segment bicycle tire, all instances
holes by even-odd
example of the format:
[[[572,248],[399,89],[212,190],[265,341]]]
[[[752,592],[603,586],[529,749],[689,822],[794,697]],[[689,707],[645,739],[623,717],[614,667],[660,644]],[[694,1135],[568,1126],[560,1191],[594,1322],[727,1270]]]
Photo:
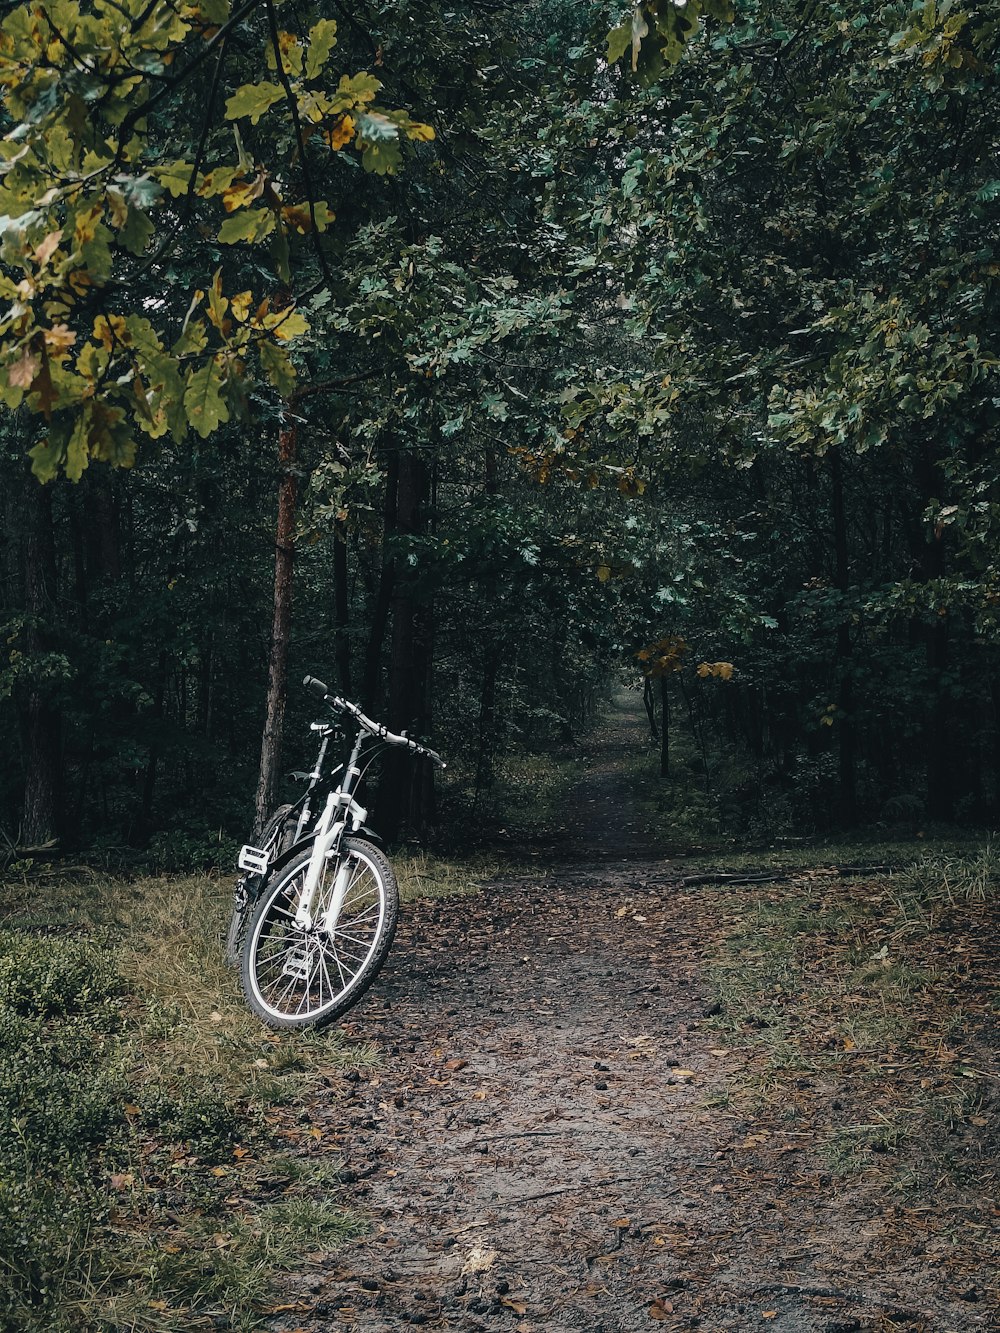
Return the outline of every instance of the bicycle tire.
[[[239,896],[235,899],[228,926],[224,948],[226,963],[233,967],[238,966],[247,924],[265,877],[247,874],[240,882],[244,889],[241,906]],[[285,804],[276,808],[265,823],[259,838],[254,844],[262,849],[267,849],[273,844],[269,861],[274,862],[290,847],[294,836],[294,826],[289,823],[289,817],[295,808],[290,804]]]
[[[340,866],[346,857],[352,868],[340,918],[331,938],[319,927],[307,932],[294,925],[295,908],[308,870],[311,848],[297,856],[266,885],[248,922],[241,964],[241,979],[248,1006],[269,1028],[280,1029],[323,1028],[354,1006],[375,980],[391,948],[399,913],[399,889],[389,861],[377,846],[361,838],[344,838],[340,858],[324,867],[314,906],[314,919],[320,920]]]

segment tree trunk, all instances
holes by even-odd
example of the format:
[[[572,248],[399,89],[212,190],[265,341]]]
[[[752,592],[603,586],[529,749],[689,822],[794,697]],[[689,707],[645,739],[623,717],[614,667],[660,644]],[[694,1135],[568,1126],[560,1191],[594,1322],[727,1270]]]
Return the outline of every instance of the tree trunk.
[[[420,726],[424,706],[427,671],[427,625],[421,622],[421,608],[412,575],[407,572],[400,577],[398,571],[392,586],[392,622],[388,686],[387,719],[390,730],[398,732]],[[415,760],[400,748],[385,751],[378,798],[378,812],[381,832],[390,840],[398,838],[404,823],[414,812],[413,791]],[[401,539],[421,532],[423,520],[421,508],[426,497],[427,473],[423,462],[411,452],[399,457],[395,520],[395,531]]]
[[[366,651],[362,698],[362,705],[367,713],[378,712],[381,696],[381,671],[382,653],[393,595],[396,573],[395,555],[393,546],[397,531],[397,516],[399,469],[399,451],[394,448],[388,458],[383,516],[383,540],[381,568]]]
[[[665,672],[660,678],[661,712],[660,761],[660,777],[666,779],[669,775],[669,744],[670,716],[667,677]]]
[[[59,831],[60,715],[46,686],[31,678],[27,691],[23,721],[25,772],[25,784],[21,839],[27,846],[38,846],[57,836]],[[46,625],[53,613],[56,588],[56,571],[51,486],[42,486],[29,477],[26,482],[24,512],[27,521],[24,572],[25,608],[27,615],[26,647],[30,659],[46,650]]]
[[[927,813],[931,819],[950,820],[954,813],[954,776],[952,764],[952,705],[946,677],[950,656],[950,622],[948,614],[942,614],[933,623],[924,627],[926,661],[932,695],[928,712],[926,734],[927,778]],[[925,578],[930,582],[943,578],[946,571],[946,558],[943,532],[937,532],[922,543],[921,562]],[[941,477],[931,446],[925,443],[918,458],[918,475],[921,485],[921,505],[930,500],[939,488]]]
[[[660,736],[655,714],[655,698],[651,679],[646,677],[643,684],[643,701],[650,729],[650,740],[659,741]]]
[[[477,802],[482,794],[491,790],[494,782],[494,752],[496,737],[496,688],[499,665],[498,654],[494,651],[488,654],[484,669],[480,698],[475,796]]]
[[[334,648],[340,686],[345,696],[349,698],[353,695],[349,630],[350,618],[350,607],[348,573],[348,534],[345,521],[337,519],[334,526],[333,561],[334,589]]]
[[[857,817],[856,770],[856,737],[854,713],[853,649],[850,621],[845,604],[837,630],[837,647],[838,695],[837,724],[839,743],[839,816],[841,824],[852,825]],[[849,586],[849,558],[845,510],[842,458],[838,445],[830,451],[836,579],[836,585],[846,603]]]
[[[272,627],[269,660],[267,704],[255,805],[255,829],[262,827],[275,803],[282,740],[287,678],[287,664],[291,619],[297,490],[295,471],[297,448],[297,425],[285,424],[279,435],[279,463],[281,478],[279,483]]]

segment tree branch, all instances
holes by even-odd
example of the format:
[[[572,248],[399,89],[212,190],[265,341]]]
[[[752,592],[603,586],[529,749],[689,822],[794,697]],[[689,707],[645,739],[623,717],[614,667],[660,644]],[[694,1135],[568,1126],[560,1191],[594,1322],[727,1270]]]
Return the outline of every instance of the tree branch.
[[[279,78],[289,104],[297,143],[312,228],[311,232],[313,244],[323,277],[328,289],[333,287],[333,280],[321,245],[315,210],[315,194],[306,153],[306,146],[298,110],[298,104],[284,65],[275,10],[272,0],[265,0],[270,30],[270,36]]]

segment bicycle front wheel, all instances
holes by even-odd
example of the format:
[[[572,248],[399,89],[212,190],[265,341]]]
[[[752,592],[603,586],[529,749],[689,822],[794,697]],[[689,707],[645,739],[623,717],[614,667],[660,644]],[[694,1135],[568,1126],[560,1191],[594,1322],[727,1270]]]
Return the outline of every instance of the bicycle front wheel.
[[[242,955],[241,978],[248,1005],[268,1026],[278,1029],[320,1027],[336,1019],[356,1003],[378,975],[391,946],[398,918],[399,891],[391,866],[380,849],[363,839],[349,838],[343,841],[340,858],[325,864],[311,913],[317,924],[307,932],[296,925],[295,916],[307,874],[311,851],[298,855],[263,892],[248,925]],[[337,925],[330,934],[321,925],[330,902],[337,874],[346,861],[348,874],[346,891]]]

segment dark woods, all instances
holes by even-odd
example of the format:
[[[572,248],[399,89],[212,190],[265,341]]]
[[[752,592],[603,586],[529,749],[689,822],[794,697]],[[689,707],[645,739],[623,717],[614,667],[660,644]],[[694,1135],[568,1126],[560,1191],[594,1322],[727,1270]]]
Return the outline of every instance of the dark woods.
[[[997,20],[972,6],[736,4],[732,22],[711,20],[670,75],[597,59],[610,19],[603,6],[546,2],[469,17],[422,5],[418,42],[399,7],[372,7],[339,34],[345,69],[377,60],[388,93],[440,130],[392,176],[366,173],[340,155],[310,156],[308,186],[337,205],[321,250],[294,237],[289,261],[312,331],[295,349],[296,388],[229,387],[229,415],[209,438],[143,440],[129,472],[93,462],[76,484],[59,475],[40,487],[24,461],[41,428],[36,415],[6,410],[0,426],[3,495],[0,827],[19,846],[168,847],[209,859],[221,836],[241,836],[308,752],[301,675],[313,670],[392,726],[428,738],[455,763],[440,792],[427,769],[394,755],[380,777],[377,822],[388,837],[473,827],[469,820],[502,805],[509,756],[572,745],[621,673],[638,689],[651,644],[675,645],[647,693],[657,743],[648,760],[722,832],[739,838],[808,833],[870,821],[917,830],[928,820],[992,824],[1000,797],[997,316]],[[135,300],[173,302],[179,327],[193,287],[221,264],[226,292],[249,284],[261,257],[248,243],[177,253],[169,282],[145,274]],[[282,145],[265,117],[253,131],[261,159]],[[177,138],[178,108],[151,121],[153,132]]]

